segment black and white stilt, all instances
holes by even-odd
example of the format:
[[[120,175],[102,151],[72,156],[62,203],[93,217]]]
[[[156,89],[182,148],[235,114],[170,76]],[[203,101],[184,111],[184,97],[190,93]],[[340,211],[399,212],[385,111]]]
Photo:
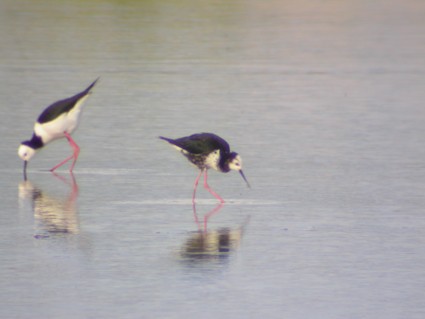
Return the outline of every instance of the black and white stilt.
[[[85,101],[88,97],[97,81],[96,79],[92,84],[83,91],[73,96],[56,102],[47,107],[38,118],[34,126],[34,131],[31,139],[21,143],[18,152],[19,157],[24,161],[24,176],[26,176],[26,169],[28,161],[33,157],[36,152],[50,142],[57,139],[66,137],[74,153],[52,168],[52,172],[73,158],[73,161],[70,170],[72,172],[78,157],[80,149],[70,135],[74,132],[78,125],[82,111],[82,107]]]
[[[193,164],[200,170],[194,184],[194,188],[192,200],[195,201],[195,197],[198,184],[202,174],[204,174],[204,188],[208,190],[213,196],[223,203],[224,201],[222,197],[212,190],[207,181],[208,176],[207,171],[211,168],[224,173],[234,170],[239,171],[240,174],[249,188],[250,186],[242,170],[242,159],[237,153],[231,152],[229,144],[222,138],[212,133],[201,133],[175,139],[163,137],[159,137],[168,142],[178,150]]]

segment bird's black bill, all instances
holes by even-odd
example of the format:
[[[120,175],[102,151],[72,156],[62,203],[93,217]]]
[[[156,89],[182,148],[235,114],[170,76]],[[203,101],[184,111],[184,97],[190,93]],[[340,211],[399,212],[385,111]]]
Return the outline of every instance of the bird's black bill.
[[[244,174],[242,170],[239,170],[240,174],[246,183],[249,188],[251,188],[251,187]]]
[[[27,179],[27,173],[26,173],[28,161],[24,161],[23,174],[25,182]]]

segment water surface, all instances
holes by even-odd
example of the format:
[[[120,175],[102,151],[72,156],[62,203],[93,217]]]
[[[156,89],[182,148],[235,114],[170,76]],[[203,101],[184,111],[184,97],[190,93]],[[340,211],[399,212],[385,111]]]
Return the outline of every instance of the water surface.
[[[0,110],[1,214],[0,317],[9,318],[326,318],[424,318],[424,240],[425,142],[424,80],[425,66],[425,6],[419,1],[318,1],[197,1],[2,1],[0,5]],[[86,104],[81,125],[73,136],[82,149],[73,176],[63,167],[56,176],[47,171],[71,152],[65,140],[52,143],[29,163],[28,180],[23,182],[22,165],[16,154],[19,142],[30,137],[33,122],[46,105],[78,92],[100,75],[100,80]],[[179,137],[202,131],[218,133],[243,157],[245,173],[253,188],[248,189],[238,173],[209,173],[209,185],[227,201],[222,207],[201,187],[195,208],[191,203],[192,186],[197,173],[180,155],[157,136]]]

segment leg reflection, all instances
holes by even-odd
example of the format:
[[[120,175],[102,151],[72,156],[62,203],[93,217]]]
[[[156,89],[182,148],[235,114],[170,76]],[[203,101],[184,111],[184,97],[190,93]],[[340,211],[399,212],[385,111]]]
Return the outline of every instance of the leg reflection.
[[[180,249],[180,256],[186,265],[191,267],[200,262],[203,264],[213,262],[227,262],[230,256],[237,248],[240,244],[245,227],[248,222],[249,218],[240,226],[232,227],[222,227],[215,230],[207,229],[208,220],[220,211],[224,205],[221,203],[204,215],[203,220],[199,218],[196,209],[196,205],[193,205],[194,220],[198,227],[198,231],[191,233]]]
[[[35,238],[42,238],[49,237],[49,234],[64,234],[66,233],[75,234],[79,233],[79,225],[76,201],[78,196],[78,185],[72,173],[69,180],[62,176],[55,174],[53,175],[71,188],[66,197],[59,196],[47,193],[39,187],[35,186],[28,179],[19,185],[20,197],[31,201],[34,216],[36,232]]]
[[[216,214],[223,208],[224,204],[225,203],[221,202],[213,209],[206,214],[204,215],[203,228],[203,230],[201,224],[199,221],[197,213],[196,206],[195,202],[192,203],[194,218],[195,222],[198,226],[199,231],[202,231],[207,232],[207,225],[209,218]]]
[[[68,201],[71,202],[75,202],[76,198],[77,199],[79,191],[78,185],[77,183],[74,175],[73,172],[71,172],[69,173],[70,177],[70,181],[68,180],[64,177],[60,175],[55,172],[52,172],[52,173],[56,178],[60,180],[65,184],[69,185],[71,189],[71,193],[70,193]]]

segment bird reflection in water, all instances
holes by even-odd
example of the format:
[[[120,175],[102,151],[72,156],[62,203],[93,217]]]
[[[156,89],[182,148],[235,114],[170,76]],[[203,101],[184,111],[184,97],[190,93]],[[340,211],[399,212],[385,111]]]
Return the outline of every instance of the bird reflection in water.
[[[74,175],[70,172],[70,179],[68,179],[55,173],[53,174],[56,178],[65,184],[69,186],[70,190],[68,196],[64,198],[50,195],[45,192],[40,188],[31,183],[28,179],[19,184],[19,193],[21,199],[30,200],[34,214],[35,226],[35,233],[34,237],[38,239],[48,237],[52,234],[75,234],[79,233],[79,224],[76,203],[78,195],[78,186]]]
[[[216,230],[208,230],[207,225],[209,218],[218,213],[223,207],[223,203],[221,203],[206,214],[204,216],[203,224],[199,221],[195,203],[193,206],[193,210],[195,221],[198,227],[198,231],[192,233],[186,241],[181,249],[181,257],[185,261],[189,262],[208,261],[218,261],[228,259],[231,253],[236,250],[240,243],[244,230],[249,218],[240,226],[235,228],[223,227]]]

